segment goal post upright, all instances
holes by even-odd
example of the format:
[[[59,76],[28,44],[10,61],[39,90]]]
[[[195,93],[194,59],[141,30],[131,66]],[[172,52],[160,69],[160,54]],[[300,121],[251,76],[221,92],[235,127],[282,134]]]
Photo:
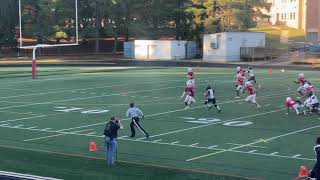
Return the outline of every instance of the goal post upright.
[[[75,43],[67,44],[40,44],[28,46],[24,46],[23,43],[22,24],[22,8],[21,1],[23,0],[19,0],[19,41],[20,49],[32,49],[32,79],[36,79],[37,72],[37,68],[36,51],[39,48],[53,47],[57,47],[74,46],[79,45],[79,31],[78,12],[78,0],[74,0],[75,4]]]

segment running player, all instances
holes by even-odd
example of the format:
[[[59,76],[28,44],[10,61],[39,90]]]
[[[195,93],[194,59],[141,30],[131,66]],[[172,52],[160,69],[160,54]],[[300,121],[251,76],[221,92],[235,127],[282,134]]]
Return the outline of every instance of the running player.
[[[189,81],[191,82],[193,87],[195,87],[194,73],[192,69],[193,68],[188,68],[188,72],[187,76]]]
[[[186,94],[185,100],[184,102],[186,106],[185,109],[188,109],[189,108],[191,104],[195,102],[194,95],[194,89],[191,82],[189,81],[187,81],[187,86],[184,91],[181,97],[182,99],[185,95]]]
[[[211,86],[208,85],[206,88],[206,92],[205,92],[204,96],[208,98],[207,99],[204,104],[208,106],[208,110],[210,110],[212,107],[213,106],[217,108],[219,113],[221,112],[221,108],[216,104],[216,99],[214,95],[214,91],[211,87]]]
[[[239,71],[237,74],[236,79],[236,98],[240,98],[239,92],[240,94],[240,92],[243,93],[245,89],[244,84],[246,79],[244,73],[241,72],[243,71]]]
[[[297,91],[301,96],[303,96],[305,92],[304,89],[304,85],[306,81],[303,73],[300,73],[298,77],[298,81],[293,81],[294,83],[299,84],[299,89],[298,87]]]
[[[257,83],[256,80],[254,72],[252,68],[253,67],[249,67],[247,70],[248,74],[249,74],[249,78],[248,81],[251,81],[252,84],[256,84]]]
[[[319,103],[318,99],[315,95],[315,94],[311,92],[308,94],[308,98],[305,100],[304,105],[306,109],[306,110],[303,111],[305,115],[312,115],[310,114],[315,113],[319,115],[320,117]]]
[[[256,101],[256,89],[254,89],[253,85],[249,82],[251,81],[247,81],[245,84],[246,90],[248,93],[248,95],[246,99],[245,98],[246,102],[248,102],[256,106],[257,106],[258,109],[262,108],[261,107]]]
[[[299,109],[299,108],[301,104],[302,103],[298,100],[296,100],[290,97],[288,97],[286,98],[286,102],[285,104],[287,108],[287,114],[289,114],[289,109],[291,108],[295,111],[297,115],[301,115],[301,113]]]

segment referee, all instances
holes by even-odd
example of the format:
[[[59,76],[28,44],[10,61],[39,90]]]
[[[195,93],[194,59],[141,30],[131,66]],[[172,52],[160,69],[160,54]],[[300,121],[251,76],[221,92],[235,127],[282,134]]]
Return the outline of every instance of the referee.
[[[135,137],[135,127],[136,127],[147,137],[145,138],[149,138],[149,134],[143,129],[139,123],[140,117],[144,118],[144,116],[142,112],[139,108],[135,107],[133,102],[131,102],[130,105],[129,109],[127,110],[126,117],[131,119],[132,120],[130,124],[131,132],[131,136],[129,137]]]

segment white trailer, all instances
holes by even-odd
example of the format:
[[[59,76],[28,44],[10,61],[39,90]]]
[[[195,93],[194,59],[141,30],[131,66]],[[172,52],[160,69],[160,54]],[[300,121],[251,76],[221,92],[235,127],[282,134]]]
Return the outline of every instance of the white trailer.
[[[207,62],[217,62],[236,61],[240,61],[240,47],[265,47],[265,33],[261,32],[222,32],[224,33],[210,34],[204,35],[203,42],[203,60]]]
[[[182,59],[193,58],[196,56],[197,52],[197,47],[196,43],[192,41],[170,40],[136,40],[133,42],[126,42],[124,46],[125,46],[125,57],[126,57],[145,60],[169,60]]]

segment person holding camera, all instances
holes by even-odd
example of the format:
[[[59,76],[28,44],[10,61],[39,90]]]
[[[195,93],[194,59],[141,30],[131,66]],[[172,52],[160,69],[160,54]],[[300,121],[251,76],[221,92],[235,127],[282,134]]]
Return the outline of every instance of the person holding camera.
[[[105,137],[106,151],[107,165],[110,166],[114,165],[115,161],[116,153],[117,139],[118,131],[122,126],[121,122],[113,116],[112,115],[111,119],[106,125],[104,132]]]

